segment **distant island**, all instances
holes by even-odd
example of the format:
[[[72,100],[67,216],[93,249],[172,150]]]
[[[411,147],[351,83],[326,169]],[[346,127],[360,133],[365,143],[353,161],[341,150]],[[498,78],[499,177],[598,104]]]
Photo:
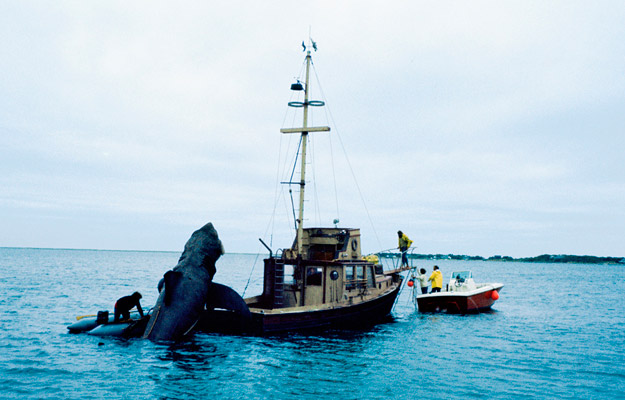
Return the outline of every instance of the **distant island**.
[[[508,256],[495,255],[487,258],[479,256],[458,255],[450,254],[409,254],[408,257],[412,259],[433,260],[454,260],[477,261],[493,261],[516,262],[541,263],[568,263],[591,264],[620,264],[625,265],[625,257],[601,257],[593,256],[561,255],[552,255],[546,254],[534,257],[520,258],[515,258]],[[384,252],[379,254],[380,257],[387,258],[397,257],[398,253]]]

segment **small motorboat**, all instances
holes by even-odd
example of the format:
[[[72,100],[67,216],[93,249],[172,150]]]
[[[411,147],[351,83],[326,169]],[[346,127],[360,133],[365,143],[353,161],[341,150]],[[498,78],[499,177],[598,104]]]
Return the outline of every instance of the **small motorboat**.
[[[451,278],[446,287],[440,292],[425,294],[416,294],[416,301],[420,312],[434,312],[445,311],[449,313],[474,313],[489,310],[495,301],[499,299],[499,291],[503,288],[503,284],[499,283],[482,283],[476,284],[473,279],[471,271],[459,271],[451,273]]]
[[[131,311],[129,320],[120,321],[114,322],[114,315],[106,311],[100,311],[96,314],[76,317],[78,321],[68,326],[69,333],[86,333],[90,335],[101,336],[135,337],[141,335],[149,318],[149,311],[142,318],[137,311]]]

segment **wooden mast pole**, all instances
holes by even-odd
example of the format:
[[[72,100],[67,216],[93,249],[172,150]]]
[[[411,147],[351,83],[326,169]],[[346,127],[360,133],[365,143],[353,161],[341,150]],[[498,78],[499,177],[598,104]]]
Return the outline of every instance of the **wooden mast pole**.
[[[285,134],[293,134],[297,133],[301,134],[301,156],[300,179],[299,183],[300,188],[299,205],[299,210],[297,220],[297,229],[296,240],[297,246],[295,250],[297,258],[303,258],[303,234],[304,212],[306,165],[308,134],[312,132],[330,132],[330,126],[326,126],[308,127],[308,115],[309,107],[316,107],[326,105],[323,101],[316,100],[314,101],[309,100],[310,67],[312,62],[311,51],[307,49],[306,62],[306,73],[304,91],[304,102],[293,101],[287,104],[291,107],[303,107],[303,126],[296,128],[283,128],[279,131]],[[313,41],[313,47],[316,51],[316,46]],[[301,89],[292,89],[293,90],[303,90]],[[290,184],[295,182],[287,182]]]
[[[302,249],[304,209],[305,183],[306,161],[306,155],[308,135],[307,126],[308,119],[309,81],[309,72],[311,60],[311,53],[308,49],[306,57],[306,71],[303,112],[303,128],[301,132],[302,149],[301,162],[299,208],[298,222],[297,243],[298,244],[297,253],[298,257],[302,257]]]

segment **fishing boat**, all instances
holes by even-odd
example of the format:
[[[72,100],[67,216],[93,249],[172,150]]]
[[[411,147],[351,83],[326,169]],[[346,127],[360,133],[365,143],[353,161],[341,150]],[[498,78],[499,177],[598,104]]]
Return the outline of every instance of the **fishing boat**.
[[[489,310],[495,301],[499,299],[499,291],[503,288],[503,284],[499,283],[475,283],[471,271],[459,271],[457,272],[452,272],[450,280],[446,287],[440,292],[416,295],[416,301],[420,312],[434,312],[445,311],[449,313],[475,313]],[[414,289],[416,294],[416,285]]]
[[[337,327],[354,328],[378,323],[390,314],[403,282],[402,272],[409,270],[408,266],[395,265],[386,270],[375,256],[363,257],[361,249],[361,234],[358,228],[340,228],[336,219],[333,227],[304,227],[304,214],[308,134],[331,131],[329,126],[308,126],[309,107],[325,107],[324,101],[309,99],[310,72],[312,57],[308,49],[305,60],[305,78],[291,85],[291,90],[303,93],[303,101],[291,101],[288,105],[302,110],[303,121],[300,127],[280,129],[282,134],[299,134],[299,145],[294,165],[300,169],[299,181],[284,183],[299,186],[299,205],[297,218],[293,207],[295,238],[290,247],[273,252],[270,247],[261,240],[269,252],[269,257],[264,260],[263,290],[260,295],[243,299],[231,289],[220,285],[222,290],[216,290],[214,281],[210,296],[227,296],[221,299],[207,298],[204,310],[184,335],[194,331],[259,334],[309,329]],[[87,332],[95,335],[132,337],[143,335],[148,323],[145,317],[139,321],[114,322],[106,313],[99,317],[90,316],[69,326],[69,332]]]
[[[377,258],[363,258],[361,250],[361,234],[358,228],[324,227],[304,227],[304,216],[307,144],[311,133],[331,131],[329,126],[308,126],[309,107],[323,107],[326,102],[309,99],[310,72],[312,57],[308,49],[305,60],[305,79],[291,85],[291,90],[303,92],[303,102],[288,102],[289,106],[303,109],[303,121],[301,127],[281,129],[282,134],[300,134],[299,157],[300,181],[287,183],[299,186],[299,201],[298,216],[295,220],[296,236],[291,247],[275,252],[261,240],[269,252],[269,257],[264,260],[264,278],[262,294],[244,299],[251,313],[251,327],[253,331],[262,333],[332,327],[351,327],[376,323],[389,315],[402,285],[403,277],[400,273],[410,268],[397,266],[386,270],[377,262]],[[230,310],[209,310],[199,325],[202,330],[227,330],[246,325]]]

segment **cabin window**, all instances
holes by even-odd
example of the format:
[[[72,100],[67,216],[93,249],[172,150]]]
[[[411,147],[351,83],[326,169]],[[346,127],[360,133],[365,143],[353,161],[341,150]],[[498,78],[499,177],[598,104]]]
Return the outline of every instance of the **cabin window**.
[[[356,267],[356,279],[361,282],[364,281],[365,277],[365,275],[364,266],[360,266]]]
[[[373,266],[367,266],[367,286],[371,288],[374,288],[375,286],[374,277],[374,273]]]
[[[463,282],[467,280],[468,279],[472,278],[472,275],[470,271],[462,271],[458,272],[453,272],[452,275],[451,279],[454,279],[460,282]]]
[[[315,244],[310,246],[309,251],[309,255],[310,259],[325,260],[329,261],[335,259],[336,249],[336,245]]]
[[[345,267],[345,286],[347,290],[350,290],[354,288],[354,268],[352,267]]]
[[[308,285],[319,286],[322,284],[322,268],[318,267],[308,267],[307,269],[306,280],[306,284]]]
[[[284,265],[284,284],[286,285],[290,285],[295,284],[294,271],[294,267],[291,265]]]
[[[335,270],[332,270],[330,274],[330,278],[334,281],[336,281],[339,277],[339,272]]]

